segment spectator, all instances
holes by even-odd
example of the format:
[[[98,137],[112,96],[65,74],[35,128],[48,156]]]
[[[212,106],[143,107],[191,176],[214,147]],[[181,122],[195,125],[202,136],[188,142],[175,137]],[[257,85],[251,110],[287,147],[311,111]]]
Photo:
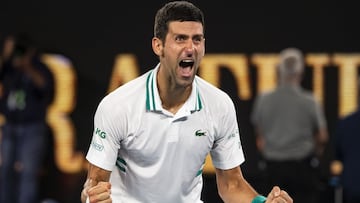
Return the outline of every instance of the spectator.
[[[47,141],[48,131],[46,123],[46,114],[47,108],[53,97],[53,77],[49,70],[40,60],[39,52],[28,35],[22,34],[16,37],[10,36],[5,39],[2,55],[2,62],[0,66],[0,113],[5,117],[5,122],[1,129],[2,136],[1,145],[1,152],[2,166],[1,164],[0,199],[0,203],[33,203],[38,202],[38,173],[43,161]]]
[[[287,189],[289,193],[293,198],[294,202],[305,203],[317,202],[317,182],[318,178],[313,166],[315,158],[321,156],[323,150],[328,138],[326,122],[321,108],[312,94],[305,90],[301,86],[301,82],[304,70],[304,62],[302,52],[295,48],[287,48],[280,53],[280,62],[278,67],[279,79],[279,84],[275,90],[259,95],[255,100],[251,118],[256,134],[256,144],[258,149],[265,161],[266,165],[266,173],[269,185],[275,184]]]
[[[360,181],[360,162],[358,161],[358,157],[360,154],[360,149],[358,145],[360,141],[360,78],[358,81],[358,109],[354,112],[343,118],[339,120],[336,131],[335,136],[335,156],[336,160],[332,164],[332,170],[331,170],[334,175],[340,175],[340,183],[343,189],[343,193],[344,203],[360,203],[360,188],[358,184]]]

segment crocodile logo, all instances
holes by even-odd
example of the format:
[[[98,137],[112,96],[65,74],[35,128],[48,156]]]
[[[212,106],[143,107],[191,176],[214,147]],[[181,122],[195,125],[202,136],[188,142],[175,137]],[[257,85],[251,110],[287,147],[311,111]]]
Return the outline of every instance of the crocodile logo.
[[[206,136],[206,132],[202,130],[199,130],[195,131],[195,136]]]

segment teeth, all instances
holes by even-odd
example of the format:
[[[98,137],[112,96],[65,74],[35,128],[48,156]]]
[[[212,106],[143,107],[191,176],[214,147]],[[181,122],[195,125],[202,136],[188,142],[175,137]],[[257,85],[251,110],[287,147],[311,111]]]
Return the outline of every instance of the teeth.
[[[185,59],[181,61],[180,61],[179,65],[182,67],[190,67],[188,66],[192,67],[194,63],[194,61],[190,59]]]

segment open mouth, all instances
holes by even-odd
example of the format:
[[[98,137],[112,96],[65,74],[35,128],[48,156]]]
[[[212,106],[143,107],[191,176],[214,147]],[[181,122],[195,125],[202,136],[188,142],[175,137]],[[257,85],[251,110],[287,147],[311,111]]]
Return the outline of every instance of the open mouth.
[[[194,65],[194,61],[191,59],[183,59],[185,60],[181,60],[179,64],[179,66],[184,68],[188,67],[192,67]]]
[[[194,60],[192,59],[184,59],[179,62],[179,64],[180,68],[178,70],[181,77],[186,78],[191,78],[193,74],[193,73]]]

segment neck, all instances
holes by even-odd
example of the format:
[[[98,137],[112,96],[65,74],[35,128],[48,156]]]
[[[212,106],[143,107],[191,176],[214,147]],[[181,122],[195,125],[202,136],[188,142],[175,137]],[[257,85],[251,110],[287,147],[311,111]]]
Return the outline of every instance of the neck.
[[[301,80],[299,77],[295,77],[296,76],[292,77],[287,77],[282,79],[280,84],[282,85],[291,86],[300,86]]]
[[[169,81],[161,79],[161,77],[158,77],[157,83],[159,92],[159,95],[162,103],[162,107],[167,110],[174,114],[179,110],[190,96],[192,89],[192,85],[185,87],[175,85]]]
[[[176,89],[170,88],[166,88],[165,90],[161,90],[160,86],[159,89],[160,99],[161,99],[163,108],[173,113],[174,114],[180,109],[189,97],[191,93],[191,87],[183,88],[174,88]]]

